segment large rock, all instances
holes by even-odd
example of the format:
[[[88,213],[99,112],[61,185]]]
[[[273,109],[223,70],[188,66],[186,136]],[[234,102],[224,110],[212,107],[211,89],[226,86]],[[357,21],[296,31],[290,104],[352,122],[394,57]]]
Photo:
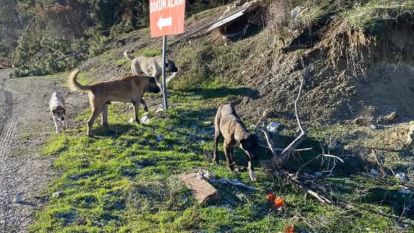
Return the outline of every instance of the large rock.
[[[414,121],[412,121],[411,120],[410,125],[406,141],[407,145],[412,145],[414,140]]]
[[[195,199],[200,203],[206,203],[213,200],[217,198],[218,196],[217,190],[209,183],[198,175],[198,173],[191,173],[189,174],[184,174],[180,176],[180,178],[184,183],[187,188],[191,190]]]

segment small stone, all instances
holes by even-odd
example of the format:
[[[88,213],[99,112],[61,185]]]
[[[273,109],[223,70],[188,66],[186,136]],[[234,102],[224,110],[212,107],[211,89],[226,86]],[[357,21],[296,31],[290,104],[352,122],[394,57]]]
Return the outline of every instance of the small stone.
[[[410,125],[407,138],[406,141],[407,145],[412,145],[414,140],[414,121],[412,121],[411,120]]]
[[[371,124],[370,127],[370,129],[375,130],[377,129],[377,126],[375,124]]]
[[[379,176],[379,172],[376,170],[372,168],[371,170],[370,168],[370,175],[374,177],[378,177]]]
[[[371,119],[365,118],[363,117],[359,117],[357,118],[352,121],[354,125],[355,124],[359,126],[367,126],[371,123]]]
[[[270,122],[267,126],[266,128],[269,132],[274,133],[276,133],[281,124],[276,122]]]
[[[56,192],[52,194],[52,198],[59,198],[63,196],[63,192],[61,191],[57,191],[59,192]]]
[[[144,124],[149,124],[150,123],[150,119],[148,115],[149,114],[145,114],[140,120],[141,123]]]
[[[403,187],[402,189],[397,192],[404,195],[410,195],[414,192],[412,191],[406,187]]]
[[[396,178],[402,182],[407,180],[407,177],[405,173],[401,172],[396,174],[395,173],[395,178]]]
[[[398,119],[398,114],[395,112],[393,112],[391,113],[386,116],[382,117],[382,121],[385,123],[395,123]]]
[[[22,192],[18,192],[18,194],[17,192],[14,198],[14,202],[17,203],[21,203],[23,200],[23,193]]]
[[[164,111],[164,109],[162,105],[158,105],[160,106],[156,106],[158,107],[156,108],[155,113],[165,112]]]

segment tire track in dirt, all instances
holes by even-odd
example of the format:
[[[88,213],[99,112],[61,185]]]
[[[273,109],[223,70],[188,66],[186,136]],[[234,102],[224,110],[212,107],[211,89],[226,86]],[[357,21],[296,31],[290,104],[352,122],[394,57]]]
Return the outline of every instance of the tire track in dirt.
[[[13,79],[8,79],[8,72],[0,69],[0,188],[0,232],[26,232],[28,227],[32,221],[34,210],[44,205],[39,200],[39,194],[45,186],[53,177],[53,173],[51,169],[52,158],[48,157],[43,157],[38,154],[38,150],[44,139],[51,131],[52,126],[48,117],[47,104],[50,93],[57,90],[57,81],[52,79],[43,77],[36,77]],[[16,203],[14,199],[17,193],[22,193],[22,202]]]
[[[10,148],[12,141],[12,137],[16,127],[17,123],[17,119],[16,115],[12,113],[12,117],[10,117],[2,131],[0,135],[0,175],[1,179],[0,186],[1,190],[0,195],[1,206],[0,221],[0,228],[6,232],[7,223],[6,220],[6,211],[8,204],[8,199],[11,195],[8,193],[9,189],[7,187],[6,179],[8,178],[6,172],[6,166],[7,157],[11,150]]]

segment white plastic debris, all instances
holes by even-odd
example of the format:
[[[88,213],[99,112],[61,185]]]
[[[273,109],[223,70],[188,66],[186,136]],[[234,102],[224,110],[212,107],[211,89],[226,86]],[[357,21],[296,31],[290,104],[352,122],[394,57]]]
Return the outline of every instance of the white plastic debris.
[[[274,133],[276,133],[281,124],[276,122],[270,122],[267,126],[266,128],[269,132]]]
[[[197,174],[197,177],[200,179],[206,179],[204,180],[214,179],[215,177],[215,175],[207,170],[201,169],[200,169]]]
[[[57,191],[59,192],[56,192],[52,194],[52,198],[59,198],[63,196],[63,192],[61,191]]]
[[[291,13],[291,18],[295,21],[297,21],[302,14],[304,12],[305,8],[301,6],[299,6],[295,7],[295,8],[291,10],[290,15]]]
[[[164,136],[160,135],[156,135],[157,142],[158,141],[162,141],[164,138]]]
[[[150,123],[150,119],[148,114],[146,114],[142,116],[140,120],[141,123],[144,124],[149,124]]]
[[[371,176],[376,177],[380,176],[379,175],[379,172],[375,169],[371,168],[373,169],[370,169],[370,172],[369,172]]]
[[[402,181],[402,182],[407,180],[407,177],[405,173],[401,172],[396,174],[395,173],[395,178],[396,178],[401,181]]]
[[[397,192],[404,195],[410,195],[414,192],[406,187],[403,187],[402,189]]]

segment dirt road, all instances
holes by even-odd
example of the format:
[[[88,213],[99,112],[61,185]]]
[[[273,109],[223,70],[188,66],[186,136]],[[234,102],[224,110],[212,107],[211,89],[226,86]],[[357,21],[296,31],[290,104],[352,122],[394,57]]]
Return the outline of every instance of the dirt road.
[[[45,137],[53,131],[53,125],[48,115],[48,102],[50,94],[59,86],[58,79],[51,77],[33,77],[14,79],[9,79],[8,74],[11,70],[0,70],[0,232],[27,232],[27,226],[31,223],[34,210],[42,205],[42,198],[39,198],[40,193],[53,177],[53,172],[51,168],[52,158],[40,156],[38,152],[40,146]],[[19,204],[14,201],[17,193],[21,193],[22,200]]]

